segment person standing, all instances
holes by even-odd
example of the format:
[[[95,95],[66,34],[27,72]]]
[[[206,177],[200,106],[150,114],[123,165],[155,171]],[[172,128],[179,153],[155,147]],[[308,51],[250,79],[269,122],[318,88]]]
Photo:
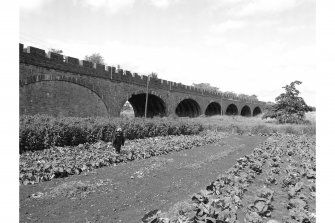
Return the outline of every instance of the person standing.
[[[121,128],[119,126],[116,130],[116,131],[114,135],[113,141],[113,145],[117,153],[120,153],[121,151],[121,146],[124,146],[125,140],[124,134]]]

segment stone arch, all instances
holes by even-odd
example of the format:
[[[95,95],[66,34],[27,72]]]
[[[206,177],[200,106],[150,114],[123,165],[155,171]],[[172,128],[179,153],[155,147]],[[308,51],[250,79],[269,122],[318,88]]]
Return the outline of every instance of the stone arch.
[[[221,105],[217,102],[211,102],[211,104],[210,102],[206,108],[205,113],[206,116],[220,115],[221,113]]]
[[[108,107],[100,94],[91,88],[84,85],[84,81],[78,83],[78,79],[50,78],[50,76],[46,78],[41,75],[35,75],[20,81],[20,114],[46,114],[54,116],[75,116],[82,117],[99,116],[108,117]]]
[[[27,77],[23,79],[20,78],[20,82],[19,80],[20,87],[31,84],[43,81],[61,81],[73,83],[81,86],[86,88],[91,91],[99,97],[102,101],[108,110],[108,106],[104,99],[105,98],[99,88],[99,87],[88,81],[83,78],[73,77],[61,75],[60,75],[59,75],[39,74],[41,75],[35,75]]]
[[[201,113],[201,109],[199,104],[198,103],[198,102],[191,98],[185,98],[179,102],[175,110],[175,114],[180,117],[196,117],[200,115]]]
[[[167,107],[165,102],[161,95],[154,91],[148,91],[147,115],[147,117],[161,116],[160,117],[166,116],[167,112]],[[128,98],[127,99],[133,108],[134,109],[135,117],[145,117],[145,113],[146,91],[142,90],[139,90],[135,92]],[[123,103],[123,105],[126,101],[126,99]]]
[[[226,110],[225,114],[228,115],[238,115],[238,109],[236,105],[232,103],[232,104],[229,105]]]
[[[259,108],[258,106],[254,108],[253,112],[253,116],[256,116],[262,113],[261,108],[260,110],[260,106]]]
[[[250,117],[251,115],[251,110],[249,106],[247,105],[245,105],[241,110],[241,116],[243,116]]]

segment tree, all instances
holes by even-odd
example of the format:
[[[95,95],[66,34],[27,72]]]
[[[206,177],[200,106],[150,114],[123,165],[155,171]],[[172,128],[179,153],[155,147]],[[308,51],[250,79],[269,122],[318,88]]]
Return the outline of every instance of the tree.
[[[250,95],[252,96],[245,94],[238,94],[237,96],[240,98],[254,101],[258,101],[258,99],[256,95]]]
[[[311,112],[312,111],[316,111],[316,107],[312,106],[309,106]]]
[[[54,53],[61,54],[63,53],[63,51],[59,49],[51,48],[50,47],[49,51]]]
[[[197,84],[193,83],[192,85],[195,87],[210,91],[219,92],[220,92],[218,87],[211,86],[209,83],[201,83]]]
[[[234,92],[230,91],[226,91],[222,93],[225,95],[230,96],[237,97],[237,94]]]
[[[247,99],[251,96],[245,94],[238,94],[238,97]]]
[[[86,55],[85,58],[86,61],[91,61],[89,62],[100,64],[105,65],[104,58],[98,53],[94,53],[90,55]]]
[[[153,79],[158,79],[158,74],[154,72],[153,71],[150,75],[149,73],[149,77]]]
[[[299,97],[300,92],[296,89],[296,85],[299,85],[303,82],[295,81],[290,84],[283,87],[285,89],[285,93],[280,94],[275,100],[277,102],[273,105],[269,105],[266,110],[262,118],[275,118],[280,123],[303,123],[305,117],[305,113],[311,110],[309,106],[307,105],[302,97]]]
[[[257,101],[258,101],[258,96],[254,94],[250,96],[250,99]]]

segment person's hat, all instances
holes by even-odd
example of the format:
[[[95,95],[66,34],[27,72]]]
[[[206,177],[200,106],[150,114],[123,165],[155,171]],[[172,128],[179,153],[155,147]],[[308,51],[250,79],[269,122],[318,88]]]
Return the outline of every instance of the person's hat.
[[[117,132],[122,131],[122,129],[120,127],[116,129]]]

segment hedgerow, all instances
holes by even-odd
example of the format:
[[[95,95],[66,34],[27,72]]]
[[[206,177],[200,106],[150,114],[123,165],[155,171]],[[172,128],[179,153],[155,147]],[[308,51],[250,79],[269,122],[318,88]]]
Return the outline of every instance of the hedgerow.
[[[20,153],[27,151],[31,151],[47,149],[53,146],[74,146],[86,143],[94,143],[100,140],[108,142],[112,141],[114,131],[119,125],[124,131],[125,137],[130,140],[133,139],[139,139],[149,137],[173,135],[188,135],[197,134],[203,130],[203,126],[201,124],[178,120],[172,120],[167,118],[161,119],[144,119],[140,118],[130,119],[125,119],[115,118],[111,119],[98,117],[83,118],[75,117],[65,117],[57,118],[45,115],[36,115],[34,116],[21,116],[20,119],[19,141]]]
[[[53,147],[49,149],[38,151],[28,151],[20,155],[20,163],[19,167],[20,173],[19,179],[21,184],[32,184],[44,181],[48,181],[54,178],[60,178],[107,166],[111,166],[118,163],[148,158],[153,156],[157,156],[170,153],[171,152],[184,150],[199,146],[215,143],[225,139],[228,134],[208,131],[204,131],[202,134],[186,136],[178,136],[156,137],[126,141],[125,145],[122,149],[121,154],[116,154],[111,142],[99,142],[92,144],[87,143],[71,147]]]

